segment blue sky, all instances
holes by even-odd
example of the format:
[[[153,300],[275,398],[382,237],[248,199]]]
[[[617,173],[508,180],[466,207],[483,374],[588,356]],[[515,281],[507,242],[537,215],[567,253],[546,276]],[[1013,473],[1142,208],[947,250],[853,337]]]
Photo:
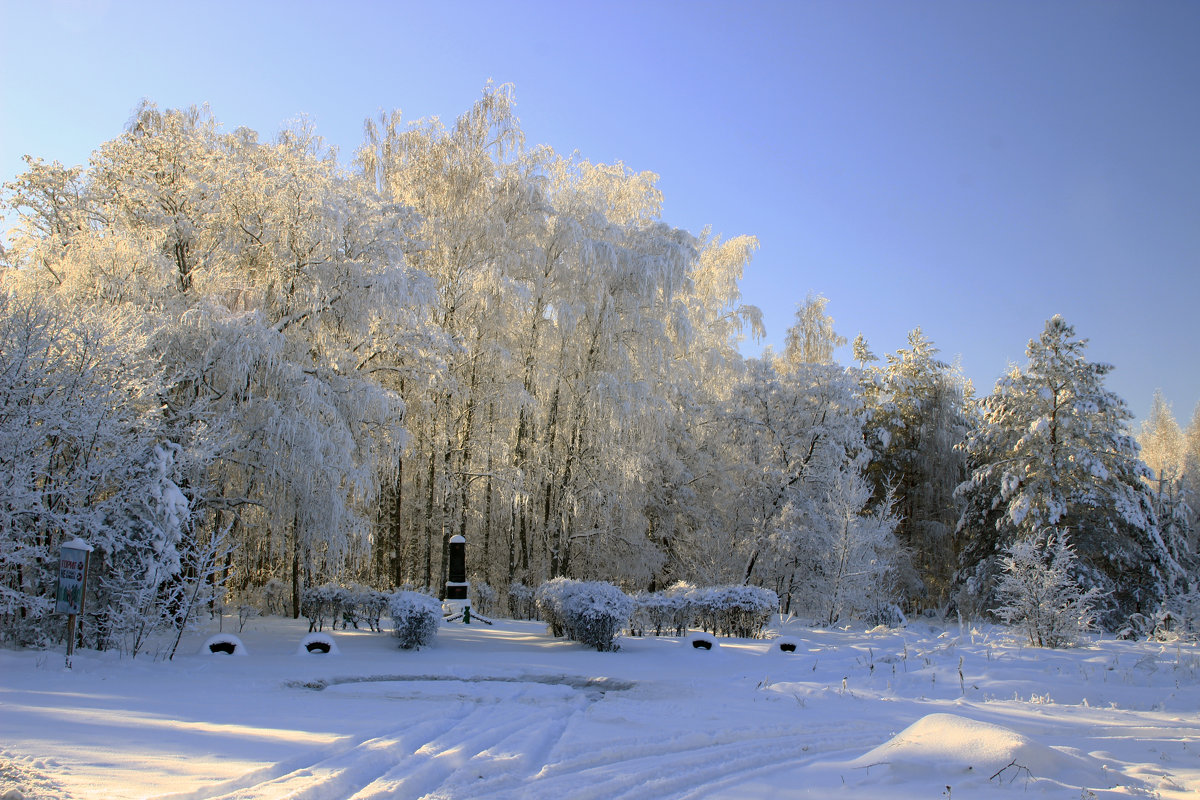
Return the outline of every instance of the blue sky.
[[[306,112],[329,142],[349,154],[361,139],[362,120],[384,109],[400,108],[409,120],[436,115],[450,121],[475,102],[488,78],[513,84],[527,142],[660,174],[665,221],[698,233],[706,224],[722,235],[755,234],[762,244],[742,285],[745,299],[764,309],[769,342],[779,348],[797,305],[811,291],[826,294],[838,331],[850,338],[861,331],[880,356],[904,345],[907,332],[918,325],[987,394],[1010,361],[1024,363],[1024,346],[1058,312],[1090,340],[1089,357],[1116,365],[1107,382],[1142,417],[1158,387],[1186,425],[1200,388],[1200,2],[429,2],[0,2],[0,180],[19,173],[23,152],[74,164],[119,132],[142,96],[166,108],[207,102],[226,127],[248,126],[269,137],[288,119]]]

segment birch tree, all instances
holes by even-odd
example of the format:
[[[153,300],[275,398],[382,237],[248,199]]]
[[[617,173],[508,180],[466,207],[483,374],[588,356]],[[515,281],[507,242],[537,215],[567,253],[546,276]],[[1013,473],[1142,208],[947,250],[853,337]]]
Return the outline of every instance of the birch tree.
[[[1195,568],[1197,553],[1190,524],[1192,498],[1188,496],[1188,462],[1187,441],[1160,391],[1155,391],[1148,419],[1143,422],[1140,434],[1137,438],[1142,457],[1150,471],[1146,479],[1153,497],[1163,539],[1174,559],[1187,568]]]

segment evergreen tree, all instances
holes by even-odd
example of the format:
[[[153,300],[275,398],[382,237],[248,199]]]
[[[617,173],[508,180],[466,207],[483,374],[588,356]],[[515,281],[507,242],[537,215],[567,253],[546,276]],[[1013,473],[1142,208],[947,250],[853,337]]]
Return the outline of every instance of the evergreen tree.
[[[976,611],[992,607],[1002,554],[1017,541],[1028,540],[1046,528],[1067,532],[1076,546],[1078,579],[1085,590],[1095,587],[1103,594],[1099,617],[1106,628],[1120,625],[1130,614],[1154,612],[1179,570],[1160,537],[1145,467],[1126,425],[1131,416],[1122,400],[1102,385],[1111,366],[1085,360],[1086,342],[1058,315],[1027,348],[1028,366],[1013,369],[982,402],[980,426],[969,437],[967,447],[970,476],[956,491],[966,505],[957,527],[963,541],[958,578],[963,603]]]
[[[946,363],[936,358],[937,350],[919,327],[908,333],[909,347],[887,356],[888,366],[882,370],[878,396],[871,401],[870,440],[874,454],[867,472],[873,479],[876,503],[891,495],[895,502],[894,511],[900,520],[897,532],[900,542],[910,551],[916,573],[910,577],[907,592],[914,605],[920,595],[926,603],[940,604],[946,602],[955,562],[953,535],[959,512],[952,492],[965,477],[965,456],[960,446],[967,434],[962,382]]]

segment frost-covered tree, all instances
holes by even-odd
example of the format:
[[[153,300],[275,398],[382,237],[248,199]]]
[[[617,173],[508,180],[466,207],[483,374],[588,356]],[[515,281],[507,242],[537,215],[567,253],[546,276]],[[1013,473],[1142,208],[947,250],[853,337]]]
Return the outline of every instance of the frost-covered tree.
[[[98,148],[87,172],[32,165],[29,172],[8,186],[8,204],[22,215],[5,282],[12,290],[89,310],[99,317],[130,317],[140,321],[138,336],[128,337],[129,360],[154,377],[139,388],[154,394],[162,438],[178,448],[173,462],[202,522],[201,538],[234,525],[238,583],[267,579],[289,560],[294,584],[313,569],[340,570],[352,550],[365,551],[373,493],[403,440],[402,405],[394,389],[374,374],[373,347],[397,343],[396,331],[413,329],[411,307],[420,304],[420,283],[406,267],[409,212],[380,202],[343,173],[306,124],[292,125],[272,144],[260,144],[252,131],[225,136],[207,110],[165,111],[143,103],[124,134]]]
[[[1003,571],[997,587],[999,606],[992,611],[1005,623],[1018,626],[1025,632],[1031,645],[1039,647],[1062,647],[1074,645],[1082,634],[1093,627],[1095,620],[1095,607],[1100,598],[1100,589],[1094,586],[1085,590],[1075,576],[1077,559],[1066,534],[1050,530],[1042,530],[1031,539],[1015,541],[1006,551],[1001,561]]]
[[[908,347],[887,356],[887,364],[879,373],[868,403],[868,440],[873,452],[868,468],[878,502],[891,496],[898,519],[897,536],[910,553],[916,572],[903,589],[913,604],[945,604],[955,564],[955,530],[959,509],[952,493],[965,476],[965,455],[961,446],[967,435],[962,379],[944,362],[936,358],[937,349],[919,327],[908,334]]]
[[[852,357],[854,361],[858,363],[860,369],[865,370],[867,364],[877,361],[878,357],[870,348],[865,336],[860,332],[855,338],[852,343]]]
[[[875,604],[893,601],[895,580],[904,559],[894,537],[895,520],[886,506],[871,508],[869,487],[860,476],[867,456],[862,434],[862,404],[856,396],[853,376],[837,365],[803,365],[781,376],[769,362],[753,361],[734,398],[727,486],[716,507],[729,506],[722,521],[732,541],[724,546],[745,555],[745,567],[738,579],[774,588],[786,608],[821,618],[859,612]]]
[[[707,586],[741,578],[730,571],[729,554],[734,511],[731,461],[738,459],[739,449],[732,443],[738,424],[732,403],[746,374],[745,363],[736,347],[746,334],[759,339],[763,334],[760,310],[742,303],[738,283],[759,243],[751,236],[723,239],[706,230],[701,237],[698,256],[688,270],[689,290],[682,297],[688,312],[672,331],[673,356],[669,371],[671,396],[657,411],[665,416],[648,461],[653,476],[647,482],[647,518],[649,536],[663,555],[663,563],[650,588],[662,588],[684,578]]]
[[[862,619],[880,607],[891,603],[898,595],[908,557],[896,535],[899,520],[894,514],[890,499],[871,505],[871,486],[857,471],[851,470],[838,477],[827,491],[824,504],[825,518],[819,526],[812,526],[802,541],[813,569],[800,572],[796,577],[800,595],[806,595],[799,605],[822,610],[824,624],[831,625],[846,617]]]
[[[809,293],[804,303],[797,307],[794,324],[790,327],[785,338],[785,348],[781,357],[784,364],[790,369],[802,364],[832,364],[834,350],[846,343],[846,338],[834,332],[834,319],[824,311],[829,300],[823,296]]]
[[[1188,470],[1187,441],[1160,391],[1155,391],[1149,415],[1138,437],[1141,453],[1150,473],[1146,479],[1152,493],[1163,539],[1174,559],[1186,568],[1195,569],[1197,552],[1190,524],[1192,499],[1187,488]]]
[[[178,446],[160,443],[153,446],[143,469],[130,477],[125,501],[91,537],[89,543],[97,548],[92,555],[93,593],[99,605],[93,616],[97,619],[97,639],[102,647],[111,645],[135,657],[152,635],[182,622],[176,616],[183,604],[187,587],[183,575],[186,544],[193,524],[191,503],[175,481],[180,477],[174,463]]]
[[[1122,400],[1103,386],[1111,366],[1085,360],[1086,344],[1060,316],[1054,316],[1027,349],[1028,364],[998,381],[993,393],[982,401],[980,424],[967,441],[969,478],[956,491],[966,507],[957,526],[962,542],[958,579],[964,605],[977,610],[992,607],[1003,552],[1015,542],[1032,539],[1042,529],[1053,528],[1070,535],[1078,557],[1077,576],[1084,589],[1097,588],[1102,593],[1101,622],[1109,627],[1119,626],[1131,612],[1153,612],[1179,570],[1160,537],[1152,498],[1135,440],[1125,427],[1131,416]]]
[[[49,616],[58,551],[62,543],[80,536],[94,547],[82,635],[88,646],[136,648],[137,626],[170,622],[164,602],[180,574],[180,540],[194,520],[190,502],[178,486],[173,449],[159,440],[163,429],[154,393],[154,376],[138,368],[128,344],[138,336],[135,322],[125,318],[100,319],[74,308],[70,316],[45,297],[13,298],[0,293],[0,457],[6,466],[0,481],[0,634],[7,640],[25,644],[46,643],[61,634],[60,619]]]
[[[1191,541],[1192,551],[1200,554],[1200,402],[1195,408],[1190,422],[1185,432],[1184,475],[1183,483],[1186,501],[1189,507],[1189,527],[1192,537]]]
[[[87,188],[105,228],[135,237],[161,259],[158,265],[168,276],[178,294],[190,293],[198,280],[205,288],[220,270],[213,257],[220,243],[209,220],[216,212],[222,158],[217,121],[206,106],[161,112],[153,102],[143,101],[133,114],[124,134],[102,145],[93,155]]]

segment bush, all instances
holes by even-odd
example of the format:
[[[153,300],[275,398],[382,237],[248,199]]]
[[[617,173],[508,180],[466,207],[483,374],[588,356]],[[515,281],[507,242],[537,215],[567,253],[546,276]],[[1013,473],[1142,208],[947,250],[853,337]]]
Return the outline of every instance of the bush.
[[[616,637],[629,621],[634,604],[626,594],[611,584],[600,582],[580,582],[562,578],[557,578],[543,584],[536,592],[536,602],[539,613],[548,624],[552,633],[557,636],[562,635],[602,652],[611,652],[618,649]]]
[[[389,595],[383,592],[367,588],[360,587],[355,596],[356,619],[360,619],[365,622],[370,630],[377,632],[382,630],[380,619],[389,604]],[[354,626],[357,628],[357,621]]]
[[[567,626],[572,639],[601,652],[611,652],[619,649],[615,639],[627,623],[634,605],[629,597],[618,588],[610,584],[598,582],[578,583],[577,590],[567,594],[564,610]]]
[[[653,631],[655,635],[671,634],[684,637],[690,627],[694,626],[718,635],[742,638],[761,638],[772,615],[778,609],[778,597],[773,591],[753,586],[735,586],[704,588],[696,588],[682,582],[661,593],[642,594],[636,599],[632,622],[634,629],[644,632]]]
[[[486,616],[494,614],[497,597],[497,591],[485,582],[471,583],[471,590],[474,596],[473,606],[478,613]]]
[[[271,578],[261,589],[261,609],[265,614],[281,616],[287,614],[287,608],[289,589],[284,583],[275,578]]]
[[[718,635],[742,638],[758,638],[762,636],[772,615],[778,608],[778,596],[772,590],[751,586],[738,585],[691,591],[689,596],[695,615],[694,620],[699,626]]]
[[[532,594],[538,617],[548,625],[551,634],[556,637],[565,635],[566,631],[564,612],[565,597],[577,583],[566,578],[558,577],[544,583]]]
[[[634,602],[635,606],[631,623],[641,634],[651,630],[656,636],[669,635],[683,636],[690,624],[694,611],[692,604],[686,594],[649,593],[638,596]]]
[[[1091,628],[1095,621],[1094,607],[1100,594],[1095,587],[1085,591],[1073,576],[1076,557],[1065,533],[1050,530],[1041,532],[1032,539],[1015,542],[1008,550],[1002,561],[1004,572],[997,587],[997,594],[1004,604],[993,611],[1003,623],[1023,628],[1031,645],[1054,648],[1074,645],[1083,632]]]
[[[360,622],[365,622],[371,631],[381,631],[379,620],[388,604],[389,597],[386,593],[360,586],[344,587],[329,583],[322,586],[306,588],[301,595],[301,612],[310,622],[309,632],[322,631],[327,620],[336,631],[340,619],[343,629],[351,625],[357,630]]]
[[[865,616],[865,620],[872,625],[890,628],[901,628],[907,626],[907,619],[899,606],[893,603],[879,602],[870,608]]]
[[[510,617],[514,619],[533,619],[537,617],[538,613],[536,605],[534,590],[520,582],[513,582],[508,588],[508,598]]]
[[[435,598],[415,592],[400,590],[389,596],[388,606],[394,625],[395,636],[400,640],[400,648],[411,649],[430,644],[436,635],[442,618],[441,605]]]
[[[326,620],[331,610],[331,592],[335,587],[331,584],[317,587],[306,587],[300,594],[301,613],[309,622],[309,632],[319,631],[323,629]]]

